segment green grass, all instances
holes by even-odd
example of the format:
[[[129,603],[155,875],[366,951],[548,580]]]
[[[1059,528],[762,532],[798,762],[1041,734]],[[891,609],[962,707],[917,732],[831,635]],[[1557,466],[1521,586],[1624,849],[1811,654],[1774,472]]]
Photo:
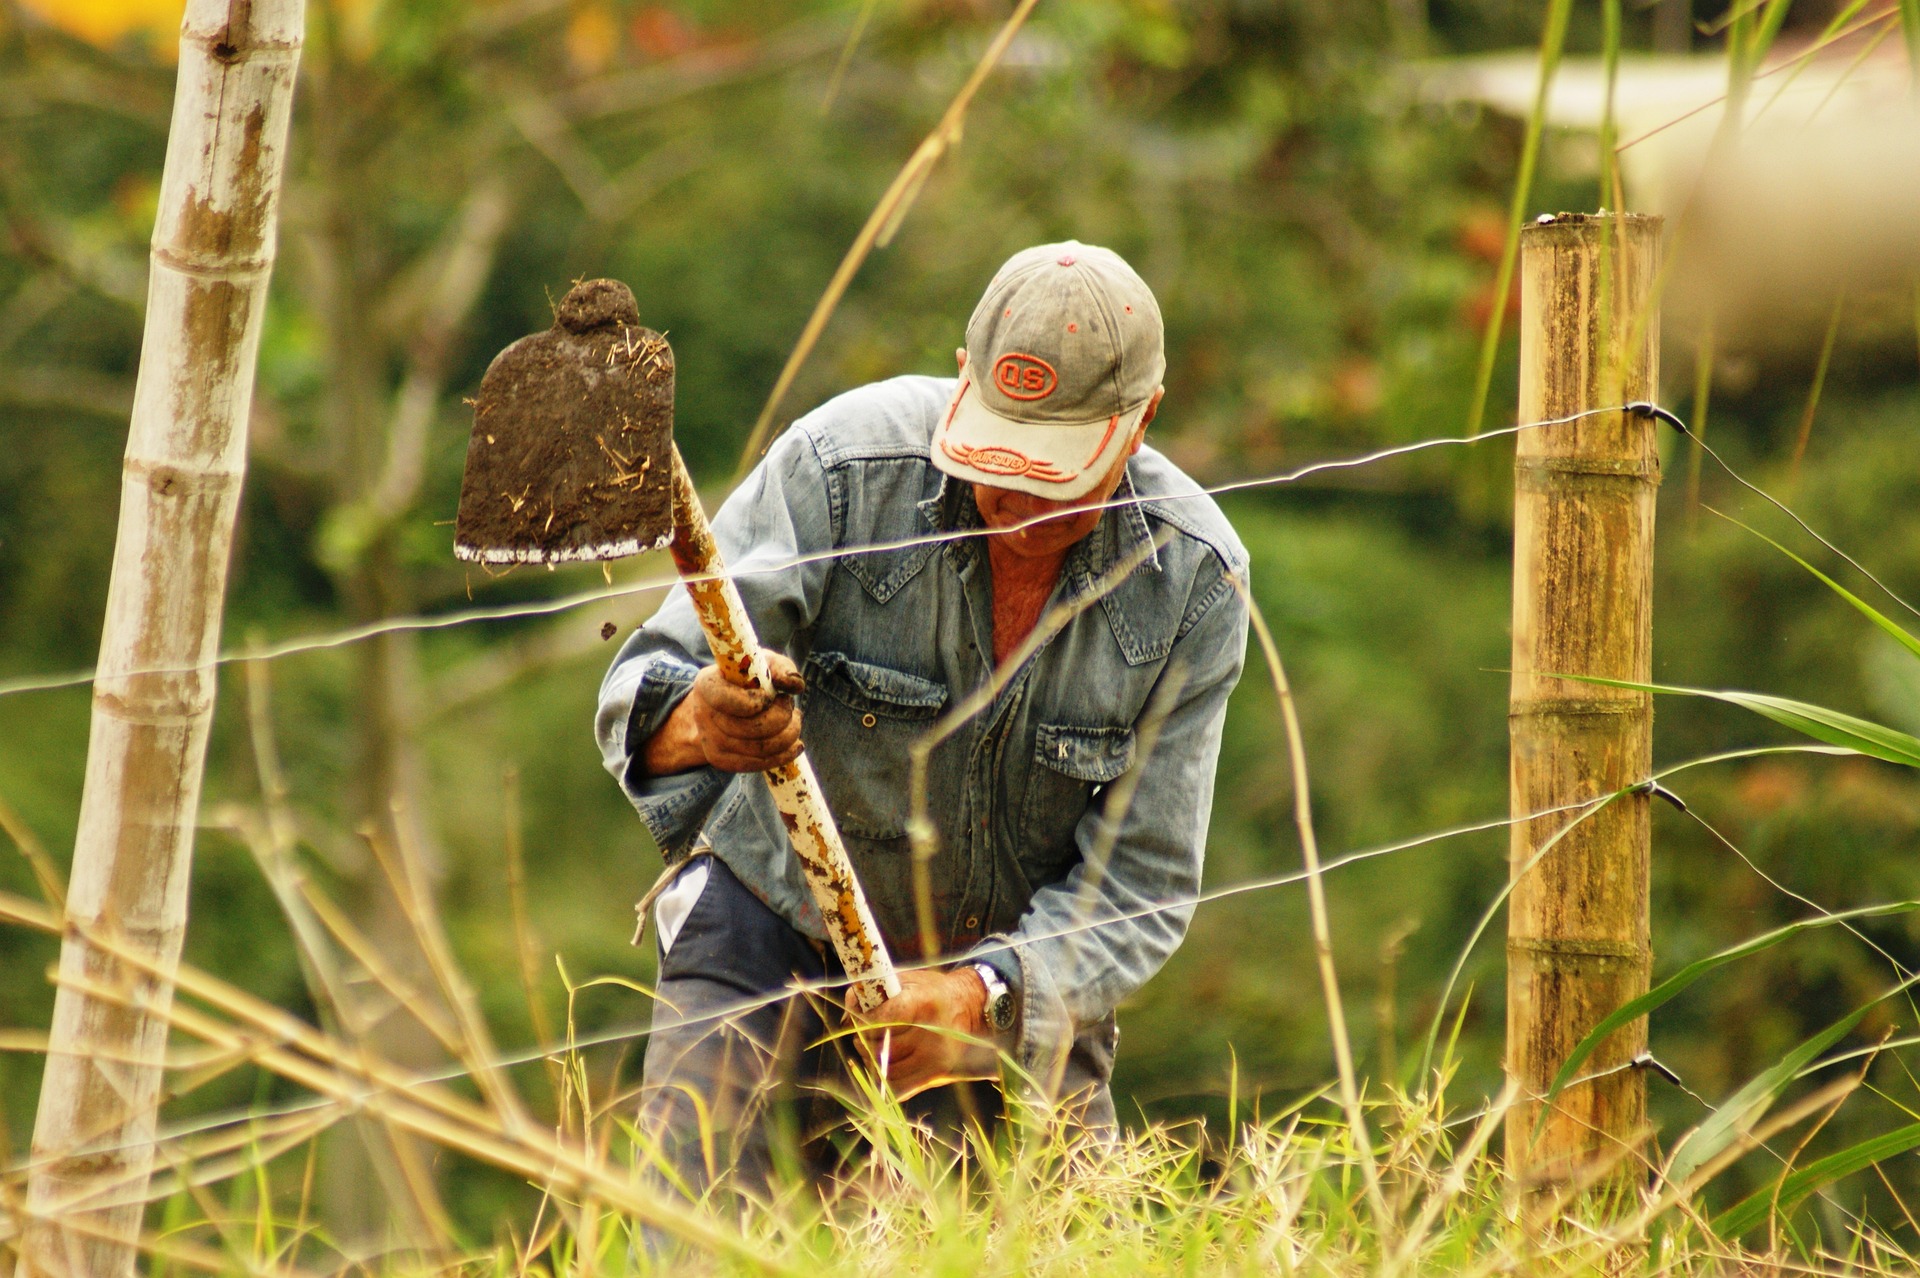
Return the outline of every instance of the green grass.
[[[227,1182],[178,1193],[155,1216],[165,1224],[152,1238],[153,1273],[324,1273],[597,1276],[656,1274],[928,1275],[1623,1274],[1818,1273],[1872,1275],[1912,1272],[1913,1258],[1880,1233],[1855,1226],[1823,1246],[1772,1212],[1768,1186],[1738,1208],[1746,1243],[1722,1236],[1683,1197],[1613,1185],[1551,1200],[1517,1194],[1494,1156],[1500,1112],[1448,1116],[1439,1096],[1371,1098],[1368,1105],[1375,1157],[1392,1210],[1384,1225],[1366,1207],[1360,1161],[1340,1113],[1320,1102],[1266,1116],[1241,1114],[1229,1125],[1153,1125],[1107,1142],[1093,1141],[1036,1111],[1023,1114],[993,1139],[976,1133],[956,1147],[936,1141],[907,1121],[890,1097],[870,1096],[849,1115],[869,1153],[827,1189],[792,1184],[768,1200],[715,1202],[670,1213],[728,1239],[732,1255],[668,1243],[636,1247],[636,1217],[606,1202],[636,1192],[625,1118],[608,1112],[580,1136],[610,1153],[595,1184],[568,1194],[529,1184],[518,1209],[484,1243],[451,1239],[363,1256],[349,1268],[312,1224],[309,1162],[299,1148],[280,1152],[270,1175],[243,1155]],[[1783,1207],[1827,1184],[1819,1163],[1782,1178]],[[1617,1170],[1636,1183],[1643,1168],[1631,1158]],[[1564,1209],[1557,1225],[1543,1223],[1553,1207]]]

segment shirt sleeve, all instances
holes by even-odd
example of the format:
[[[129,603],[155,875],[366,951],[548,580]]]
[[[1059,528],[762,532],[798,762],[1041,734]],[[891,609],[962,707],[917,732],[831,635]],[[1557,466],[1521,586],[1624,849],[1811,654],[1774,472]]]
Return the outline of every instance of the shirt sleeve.
[[[1075,830],[1081,860],[1063,880],[1038,890],[1012,933],[983,943],[975,955],[1000,969],[1021,996],[1014,1056],[1031,1078],[1048,1084],[1077,1034],[1105,1017],[1156,973],[1183,939],[1199,889],[1226,704],[1244,666],[1248,621],[1246,600],[1224,573],[1206,590],[1205,611],[1174,646],[1155,689],[1173,697],[1150,750],[1134,760],[1137,785],[1123,813],[1091,808]],[[1094,863],[1111,840],[1104,868]],[[1118,781],[1105,792],[1112,795],[1126,788]]]
[[[712,518],[714,536],[763,646],[782,652],[817,616],[838,538],[824,470],[809,431],[798,423],[774,444],[769,453]],[[636,756],[690,690],[698,671],[711,661],[710,649],[684,589],[675,586],[654,616],[628,638],[602,682],[594,728],[605,766],[616,778],[669,861],[685,854],[734,776],[708,766],[661,777],[648,776]]]

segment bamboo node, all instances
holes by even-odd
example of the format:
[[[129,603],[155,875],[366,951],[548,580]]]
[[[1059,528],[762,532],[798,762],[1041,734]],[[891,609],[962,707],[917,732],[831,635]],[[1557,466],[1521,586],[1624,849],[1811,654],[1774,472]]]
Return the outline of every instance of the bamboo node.
[[[1532,956],[1537,967],[1549,970],[1592,971],[1624,966],[1636,968],[1651,961],[1651,947],[1644,943],[1588,938],[1514,937],[1508,938],[1507,951],[1511,957]]]
[[[1541,717],[1556,718],[1572,716],[1631,715],[1651,714],[1651,694],[1622,690],[1624,695],[1611,698],[1523,698],[1510,701],[1509,719]],[[1555,678],[1551,673],[1534,672],[1538,678]]]
[[[1552,476],[1555,480],[1589,478],[1622,479],[1658,483],[1661,477],[1661,469],[1657,457],[1641,459],[1613,459],[1589,457],[1528,455],[1515,458],[1516,474],[1528,478]]]

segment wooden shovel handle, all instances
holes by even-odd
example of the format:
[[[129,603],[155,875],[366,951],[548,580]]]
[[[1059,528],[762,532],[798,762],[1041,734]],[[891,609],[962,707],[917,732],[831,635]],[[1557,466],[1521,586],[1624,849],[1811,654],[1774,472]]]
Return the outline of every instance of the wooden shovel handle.
[[[831,941],[852,984],[856,1007],[865,1013],[899,992],[899,980],[807,757],[803,753],[792,762],[763,772]],[[672,455],[672,510],[674,534],[670,550],[722,676],[739,687],[773,689],[768,666],[734,582],[724,575],[724,564],[700,501],[676,446]]]

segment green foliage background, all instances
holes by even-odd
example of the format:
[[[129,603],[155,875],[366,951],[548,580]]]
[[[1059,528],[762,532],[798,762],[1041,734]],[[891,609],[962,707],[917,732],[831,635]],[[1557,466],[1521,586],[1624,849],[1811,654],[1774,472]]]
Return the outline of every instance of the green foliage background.
[[[679,355],[678,437],[701,478],[722,483],[810,308],[874,201],[965,76],[1008,7],[995,0],[879,2],[839,72],[858,2],[467,5],[444,0],[314,1],[226,629],[230,645],[332,630],[349,622],[592,588],[597,568],[490,579],[455,566],[448,545],[471,391],[492,351],[549,320],[548,303],[575,277],[623,277]],[[1534,43],[1541,8],[1496,0],[1347,4],[1329,0],[1066,0],[1041,5],[893,242],[867,263],[781,413],[784,421],[843,388],[896,372],[944,372],[983,281],[1017,247],[1068,235],[1118,248],[1151,280],[1167,315],[1170,369],[1155,442],[1207,482],[1461,430],[1495,267],[1482,248],[1510,196],[1520,125],[1414,97],[1410,61]],[[0,679],[86,666],[98,641],[172,73],[145,50],[89,48],[0,6]],[[1509,546],[1506,511],[1483,494],[1510,444],[1498,441],[1230,499],[1303,708],[1323,843],[1330,856],[1504,813]],[[425,635],[406,653],[416,706],[396,732],[425,768],[419,791],[444,855],[444,907],[503,1043],[531,1041],[504,901],[505,773],[521,776],[533,929],[571,974],[647,978],[649,961],[624,944],[659,857],[599,764],[589,733],[605,623],[637,624],[650,597]],[[1332,1074],[1301,894],[1283,888],[1203,908],[1179,956],[1125,1013],[1119,1084],[1137,1116],[1225,1118],[1230,1075],[1269,1106],[1293,1101]],[[1682,452],[1661,497],[1655,677],[1663,682],[1771,690],[1920,730],[1920,684],[1895,651],[1789,561],[1687,502]],[[1787,466],[1813,370],[1813,349],[1768,350],[1715,389],[1711,436],[1728,457],[1901,587],[1920,590],[1920,481],[1914,336],[1843,330],[1804,464]],[[1879,763],[1779,757],[1688,774],[1674,788],[1770,874],[1830,908],[1919,896],[1920,789]],[[1330,885],[1340,960],[1367,1074],[1403,1084],[1454,954],[1506,876],[1504,831],[1451,840],[1337,872]],[[1752,960],[1661,1011],[1652,1047],[1699,1094],[1715,1100],[1889,979],[1882,961],[1831,930]],[[373,812],[365,655],[340,647],[273,663],[273,717],[312,874],[353,901],[367,873],[354,831]],[[389,519],[366,513],[397,386],[420,359],[422,285],[471,192],[491,180],[511,206],[472,308],[452,329],[417,488]],[[1655,943],[1660,971],[1805,913],[1684,818],[1655,816]],[[312,1015],[286,926],[244,842],[210,828],[198,842],[188,959]],[[1296,866],[1282,734],[1257,666],[1232,707],[1208,860],[1212,886]],[[0,794],[64,864],[78,808],[89,701],[82,689],[0,697]],[[1503,1028],[1503,959],[1493,939],[1469,962],[1461,1095],[1495,1086]],[[209,812],[259,803],[241,667],[227,667],[208,777]],[[1779,735],[1724,707],[1661,702],[1656,755],[1672,761]],[[51,941],[0,931],[0,1024],[45,1025]],[[0,1111],[16,1155],[30,1130],[38,1059],[0,1057]],[[1891,1057],[1873,1076],[1889,1098],[1851,1106],[1830,1138],[1871,1131],[1920,1095]],[[1534,208],[1594,206],[1593,182],[1552,148]],[[577,1001],[582,1033],[646,1019],[638,995],[599,988]],[[274,1089],[237,1076],[180,1101],[176,1113],[245,1103]],[[1653,1081],[1653,1111],[1669,1138],[1701,1115],[1696,1100]],[[477,1225],[513,1187],[458,1172],[463,1216]],[[1709,466],[1701,494],[1776,529]],[[1599,7],[1576,5],[1570,52],[1598,50]],[[1893,1005],[1860,1026],[1862,1043],[1914,1018]],[[1666,401],[1685,410],[1685,352],[1671,352]],[[1899,955],[1914,952],[1909,920],[1873,929]],[[7,853],[0,888],[32,893],[25,862]],[[1511,339],[1489,420],[1511,413]],[[564,990],[544,960],[539,998],[558,1017]],[[1625,43],[1646,48],[1653,19],[1634,9]],[[610,19],[613,44],[594,46],[586,9]],[[1830,13],[1795,4],[1789,31]]]

